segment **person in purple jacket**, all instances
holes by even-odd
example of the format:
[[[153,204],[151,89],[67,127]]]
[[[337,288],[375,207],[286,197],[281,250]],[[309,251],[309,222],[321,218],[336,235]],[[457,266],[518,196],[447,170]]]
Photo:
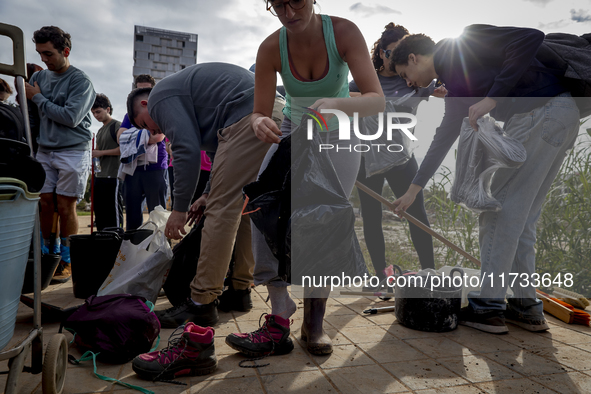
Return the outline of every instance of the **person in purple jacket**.
[[[520,141],[526,149],[527,159],[521,167],[496,171],[490,188],[494,197],[502,203],[502,211],[482,213],[479,218],[479,235],[481,258],[481,291],[469,293],[469,306],[461,311],[460,323],[486,332],[498,334],[507,333],[506,321],[533,332],[545,331],[549,328],[544,318],[542,302],[536,298],[535,279],[535,258],[536,226],[544,200],[558,172],[568,150],[573,146],[579,130],[579,110],[571,95],[554,74],[547,71],[536,55],[544,39],[544,33],[535,29],[484,25],[467,26],[460,38],[442,40],[436,44],[427,36],[419,34],[409,36],[402,40],[393,53],[393,68],[411,87],[425,87],[435,78],[444,83],[448,91],[445,101],[445,114],[427,153],[411,185],[405,195],[394,202],[398,211],[407,209],[435,172],[458,136],[464,118],[468,117],[473,129],[478,129],[477,119],[488,113],[497,120],[504,122],[504,133]],[[510,274],[519,274],[519,280],[512,285],[514,296],[505,301]]]

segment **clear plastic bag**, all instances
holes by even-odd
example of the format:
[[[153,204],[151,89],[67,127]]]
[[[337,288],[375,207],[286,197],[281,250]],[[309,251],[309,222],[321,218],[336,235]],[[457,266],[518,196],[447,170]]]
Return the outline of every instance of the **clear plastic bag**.
[[[456,163],[456,170],[454,182],[450,194],[450,199],[455,202],[477,213],[488,211],[500,211],[502,207],[501,203],[492,196],[491,185],[494,173],[500,168],[519,168],[526,159],[526,150],[520,142],[504,133],[493,117],[486,116],[478,119],[477,123],[479,128],[478,132],[471,127],[468,118],[464,119],[461,130]]]
[[[388,112],[397,112],[395,106],[402,105],[415,93],[412,92],[395,101],[386,101],[385,111],[382,115],[383,119],[384,131],[376,141],[367,141],[373,145],[381,144],[380,149],[374,147],[367,152],[363,153],[365,161],[365,170],[368,177],[385,172],[394,167],[405,164],[411,157],[410,144],[410,140],[400,129],[395,129],[392,134],[392,140],[387,140],[386,125]],[[379,125],[379,117],[376,115],[362,118],[360,122],[360,132],[365,135],[374,135],[378,129]],[[386,148],[392,145],[399,145],[399,147],[392,148],[393,152]],[[392,119],[399,123],[397,118]]]

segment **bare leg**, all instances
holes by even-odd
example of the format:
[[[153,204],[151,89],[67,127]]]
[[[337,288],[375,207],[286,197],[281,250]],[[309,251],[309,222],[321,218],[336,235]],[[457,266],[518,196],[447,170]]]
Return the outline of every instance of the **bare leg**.
[[[57,196],[58,206],[58,211],[60,218],[60,235],[62,238],[66,238],[70,235],[74,235],[78,233],[78,220],[76,212],[76,204],[77,198],[60,195]]]

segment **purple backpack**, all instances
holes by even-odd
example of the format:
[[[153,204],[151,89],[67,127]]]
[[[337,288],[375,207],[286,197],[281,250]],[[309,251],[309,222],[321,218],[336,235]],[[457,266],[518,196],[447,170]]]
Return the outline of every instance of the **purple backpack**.
[[[160,333],[160,323],[153,311],[153,305],[143,297],[126,294],[119,295],[91,296],[63,323],[63,327],[75,334],[74,341],[82,352],[89,350],[96,353],[99,361],[116,364],[128,362],[138,355],[150,351],[153,343]]]

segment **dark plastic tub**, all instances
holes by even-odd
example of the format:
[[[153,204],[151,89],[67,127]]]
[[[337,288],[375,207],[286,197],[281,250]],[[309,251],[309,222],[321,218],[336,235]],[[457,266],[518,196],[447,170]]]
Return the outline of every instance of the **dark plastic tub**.
[[[58,254],[43,254],[41,258],[41,290],[46,289],[50,283],[56,268],[62,257]],[[34,293],[34,259],[30,257],[28,260],[25,275],[23,286],[21,294]]]
[[[422,281],[418,281],[425,286],[409,285],[416,282],[407,282],[408,286],[395,287],[395,315],[399,323],[406,327],[417,330],[431,332],[444,332],[453,330],[457,327],[461,304],[462,287],[451,287],[439,286],[436,281],[431,291],[431,285],[434,277],[429,277],[423,276]],[[458,272],[463,278],[463,271],[459,268],[453,268],[450,274],[453,278],[454,272]],[[419,275],[405,275],[407,280],[412,276],[419,277]]]
[[[86,299],[92,295],[96,295],[99,289],[109,274],[114,264],[121,245],[122,240],[128,240],[137,245],[153,233],[153,230],[145,229],[129,230],[122,234],[118,231],[105,231],[95,232],[90,235],[76,235],[70,236],[71,265],[72,271],[73,291],[76,298]]]
[[[75,297],[85,299],[96,294],[98,290],[110,272],[116,259],[122,240],[120,236],[114,232],[95,232],[89,235],[74,235],[70,236],[71,265],[72,272],[73,290]]]

